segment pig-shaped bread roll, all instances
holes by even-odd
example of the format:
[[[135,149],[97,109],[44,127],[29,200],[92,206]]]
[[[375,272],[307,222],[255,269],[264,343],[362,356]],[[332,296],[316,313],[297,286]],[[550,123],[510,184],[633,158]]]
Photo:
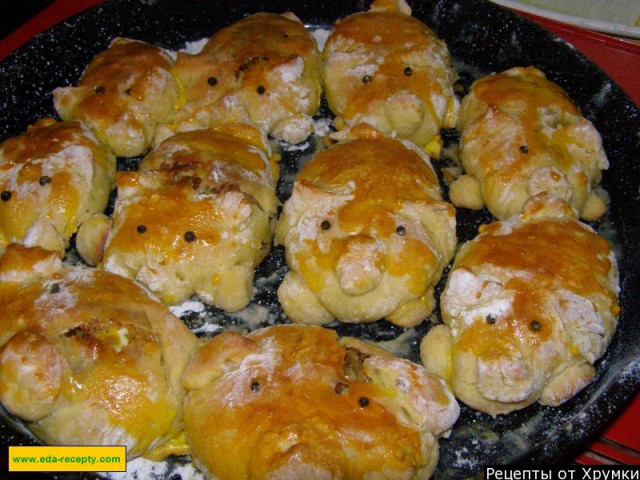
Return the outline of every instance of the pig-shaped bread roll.
[[[279,325],[256,330],[246,337],[234,332],[222,333],[198,350],[184,373],[183,384],[188,390],[185,406],[185,428],[194,461],[208,477],[219,480],[254,479],[364,479],[368,478],[425,479],[431,475],[438,460],[438,439],[450,429],[459,415],[459,406],[441,378],[427,373],[423,367],[356,339],[346,337],[340,340],[334,331],[317,326]]]
[[[82,223],[94,215],[102,213],[108,204],[109,196],[115,184],[116,159],[83,124],[77,121],[59,122],[48,118],[40,120],[29,127],[25,133],[5,140],[0,146],[0,253],[9,243],[19,243],[29,246],[39,246],[62,254],[68,246],[71,237]]]
[[[195,293],[205,302],[227,311],[235,311],[247,306],[253,295],[254,269],[270,250],[273,228],[278,203],[275,193],[276,178],[268,151],[268,144],[263,134],[253,126],[237,124],[216,130],[208,129],[176,134],[152,150],[141,162],[139,172],[118,172],[117,183],[119,195],[115,205],[112,229],[109,233],[101,265],[104,269],[137,280],[146,286],[166,304],[179,304]]]
[[[182,433],[182,405],[184,393],[180,380],[185,366],[197,344],[197,338],[182,322],[133,281],[107,272],[62,264],[58,253],[11,244],[0,259],[0,402],[9,412],[25,421],[27,426],[45,443],[56,445],[126,445],[128,459],[141,455],[160,458],[171,453],[186,453],[186,445],[178,441]]]
[[[423,23],[411,16],[411,10],[403,0],[396,2],[377,1],[372,4],[370,11],[357,13],[338,20],[323,49],[323,78],[329,107],[336,116],[335,125],[339,129],[365,122],[386,134],[409,140],[428,150],[434,156],[438,157],[441,145],[439,133],[442,127],[453,128],[456,123],[459,104],[453,90],[453,84],[457,76],[445,43]]]
[[[590,121],[585,118],[560,87],[546,78],[543,72],[533,67],[524,68],[516,67],[501,73],[483,77],[472,84],[469,94],[463,99],[458,128],[461,132],[460,159],[467,174],[480,184],[480,189],[464,188],[468,192],[479,192],[490,212],[500,220],[520,213],[526,201],[533,196],[546,192],[567,201],[577,215],[587,220],[596,220],[606,209],[604,201],[592,191],[600,182],[602,170],[608,168],[608,161],[602,146],[601,137]],[[452,191],[457,188],[454,181]],[[451,195],[454,202],[457,195]]]
[[[421,346],[421,358],[427,370],[441,375],[448,381],[458,399],[475,409],[494,415],[506,413],[523,408],[535,402],[554,407],[568,400],[588,384],[595,374],[593,363],[603,355],[614,333],[619,309],[616,298],[619,288],[616,261],[609,243],[590,228],[573,218],[570,207],[561,200],[537,198],[526,205],[524,214],[483,226],[478,237],[460,247],[441,298],[441,312],[445,324],[437,326],[428,333]]]
[[[97,55],[89,64],[83,74],[77,87],[58,87],[53,93],[55,108],[63,120],[78,119],[87,123],[101,141],[108,146],[116,156],[129,157],[141,155],[147,151],[155,135],[157,124],[172,121],[179,103],[179,88],[171,72],[173,61],[169,55],[159,47],[141,41],[124,38],[115,38],[107,49]]]
[[[319,109],[321,94],[320,71],[320,55],[314,38],[305,28],[302,22],[292,14],[257,13],[242,19],[221,30],[211,37],[201,52],[194,55],[179,51],[174,72],[184,88],[186,103],[180,110],[174,124],[166,125],[156,140],[161,140],[173,132],[205,128],[224,122],[251,122],[273,137],[291,143],[303,142],[313,131],[312,117]]]
[[[337,144],[327,150],[317,153],[311,161],[303,165],[276,229],[276,242],[284,245],[289,270],[278,290],[278,296],[284,311],[293,322],[323,324],[335,319],[351,323],[370,322],[385,318],[397,325],[408,327],[420,323],[433,309],[433,288],[453,255],[456,243],[454,207],[442,200],[438,180],[427,155],[410,142],[389,138],[373,131],[363,137]]]

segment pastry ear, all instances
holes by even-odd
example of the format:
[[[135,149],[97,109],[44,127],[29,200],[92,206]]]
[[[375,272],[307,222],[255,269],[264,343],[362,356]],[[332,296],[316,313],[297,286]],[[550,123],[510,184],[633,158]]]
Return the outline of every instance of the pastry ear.
[[[123,200],[130,200],[138,196],[143,192],[145,187],[148,187],[150,180],[154,173],[154,172],[145,173],[144,176],[141,172],[127,171],[121,171],[116,173],[116,180],[118,199],[121,204]]]
[[[72,118],[77,105],[90,95],[94,94],[94,89],[90,87],[77,86],[79,87],[59,87],[53,90],[53,98],[55,109],[63,120],[68,120]]]
[[[14,336],[3,347],[0,352],[0,399],[3,405],[13,414],[28,421],[37,421],[49,415],[53,412],[62,387],[62,375],[66,363],[55,346],[44,337],[38,333],[27,331],[21,331]]]
[[[285,203],[283,211],[276,225],[274,241],[276,245],[280,244],[284,244],[286,236],[291,229],[297,224],[304,213],[308,211],[310,207],[333,195],[332,193],[317,187],[313,184],[304,180],[299,180],[294,183],[292,194],[288,201]]]
[[[287,12],[282,13],[282,16],[288,19],[288,20],[295,21],[299,23],[303,23],[302,22],[298,16],[294,13],[290,11],[285,11]]]
[[[88,265],[95,266],[100,262],[109,231],[111,227],[111,219],[103,214],[96,214],[86,220],[82,224],[78,230],[76,237],[76,247],[80,255]]]
[[[182,383],[185,388],[192,390],[201,389],[227,372],[237,367],[246,356],[257,351],[258,347],[254,341],[235,332],[227,331],[220,334],[204,345],[194,353],[182,376]]]
[[[20,244],[10,244],[6,249],[0,260],[0,282],[27,283],[40,279],[49,278],[62,269],[61,252],[46,250],[40,247],[27,247]]]
[[[377,11],[392,12],[396,12],[408,15],[412,15],[412,10],[405,0],[374,0],[370,6],[370,11],[376,12]]]
[[[431,248],[435,247],[438,253],[447,264],[452,257],[456,249],[457,239],[455,233],[455,228],[456,216],[455,207],[447,202],[442,201],[440,202],[424,202],[407,204],[403,206],[403,210],[411,217],[419,219],[423,227],[429,235],[431,244]]]

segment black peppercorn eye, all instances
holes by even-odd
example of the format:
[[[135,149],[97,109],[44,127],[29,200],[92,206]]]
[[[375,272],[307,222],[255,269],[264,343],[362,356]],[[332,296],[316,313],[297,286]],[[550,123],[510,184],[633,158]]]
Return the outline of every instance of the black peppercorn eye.
[[[51,182],[51,178],[49,176],[45,175],[44,175],[40,177],[39,182],[40,185],[43,186]]]
[[[257,380],[252,380],[250,389],[251,387],[252,392],[259,392],[261,388],[261,383]]]
[[[358,401],[359,405],[364,408],[365,407],[369,405],[369,399],[366,397],[360,397]]]
[[[11,198],[12,194],[10,191],[6,190],[0,194],[0,199],[2,199],[2,201],[7,201]]]
[[[321,225],[320,225],[323,230],[329,230],[331,227],[331,223],[327,220],[325,220],[321,222]]]
[[[362,82],[366,84],[367,83],[369,83],[372,79],[373,78],[369,75],[366,75],[362,77]]]
[[[137,233],[142,234],[143,234],[147,231],[147,227],[145,225],[141,224],[138,224],[136,228]]]
[[[521,145],[520,147],[520,151],[525,154],[527,154],[529,151],[529,149],[527,145]]]
[[[396,232],[399,236],[403,236],[406,234],[406,230],[404,226],[401,225],[396,228]]]
[[[218,82],[217,78],[213,77],[209,77],[207,80],[208,84],[211,86],[215,86]]]
[[[530,323],[530,327],[532,331],[536,332],[541,330],[542,326],[540,322],[535,320]]]
[[[257,90],[256,90],[259,95],[263,95],[264,94],[266,90],[264,86],[261,85],[257,87]]]
[[[407,76],[411,76],[413,72],[412,68],[409,66],[408,66],[404,68],[404,74]]]
[[[129,95],[130,95],[132,90],[130,89],[132,88],[127,88],[124,92],[124,94]]]
[[[192,231],[187,231],[184,235],[184,240],[190,243],[191,242],[195,241],[196,237],[195,233]]]
[[[105,88],[102,86],[97,86],[95,89],[95,93],[98,94],[103,94],[105,92]]]
[[[55,294],[59,293],[61,289],[60,285],[56,283],[56,284],[51,285],[49,291],[51,294]]]
[[[491,325],[495,324],[497,320],[495,316],[488,314],[485,319],[487,323]]]

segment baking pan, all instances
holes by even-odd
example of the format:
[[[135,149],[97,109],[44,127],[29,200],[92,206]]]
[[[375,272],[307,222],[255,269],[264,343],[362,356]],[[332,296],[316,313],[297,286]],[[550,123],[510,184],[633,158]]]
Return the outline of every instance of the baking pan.
[[[512,12],[482,0],[427,0],[412,3],[413,13],[447,42],[460,74],[460,83],[467,87],[475,77],[512,67],[534,65],[563,87],[600,132],[611,166],[604,174],[602,185],[610,196],[610,208],[603,218],[591,226],[612,242],[619,261],[621,281],[619,326],[610,348],[596,366],[598,372],[593,382],[574,398],[556,409],[537,405],[495,419],[464,407],[450,438],[440,440],[440,459],[434,479],[470,478],[481,473],[485,465],[506,464],[546,464],[566,460],[613,416],[640,386],[640,257],[636,253],[640,238],[640,112],[628,96],[596,66],[558,37]],[[76,84],[86,64],[116,36],[134,37],[175,51],[189,42],[199,40],[248,14],[263,11],[277,12],[292,11],[311,28],[329,28],[338,17],[368,9],[368,2],[346,1],[337,3],[291,0],[223,2],[219,0],[108,0],[40,34],[0,63],[0,139],[21,133],[40,116],[55,116],[51,92],[56,87]],[[185,322],[201,335],[213,335],[222,328],[249,329],[287,321],[276,300],[275,290],[286,269],[281,248],[276,248],[258,268],[256,279],[257,294],[245,315],[229,315],[211,308],[183,308],[177,311]],[[417,362],[419,341],[434,323],[429,320],[409,332],[382,321],[365,325],[328,325],[343,335],[354,335],[384,343]],[[307,144],[284,150],[279,195],[285,201],[298,167],[313,154],[313,138]],[[0,435],[3,445],[38,444],[17,421],[3,411],[0,417]],[[459,241],[473,239],[479,225],[493,220],[486,211],[476,212],[460,209],[457,216]],[[165,461],[166,468],[159,469],[157,477],[178,480],[183,475],[171,469],[189,459],[178,458]],[[28,478],[96,478],[86,474],[44,474]],[[135,169],[138,159],[119,159],[119,169]],[[446,131],[443,136],[446,142],[457,142],[457,131]],[[6,457],[0,460],[0,472],[6,472]],[[330,116],[324,104],[319,117]],[[436,311],[431,317],[437,321],[440,312]]]

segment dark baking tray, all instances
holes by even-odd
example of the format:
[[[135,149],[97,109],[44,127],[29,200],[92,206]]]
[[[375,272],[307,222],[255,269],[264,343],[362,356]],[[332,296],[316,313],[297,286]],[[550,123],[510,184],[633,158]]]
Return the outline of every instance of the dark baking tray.
[[[621,282],[619,326],[610,348],[597,364],[597,375],[593,382],[575,398],[558,408],[535,406],[495,419],[464,407],[450,438],[441,440],[440,461],[434,477],[440,479],[468,478],[480,474],[486,464],[546,464],[565,461],[590,437],[595,435],[640,386],[640,258],[634,250],[640,245],[640,112],[628,96],[596,66],[558,37],[516,14],[482,0],[413,1],[413,13],[446,40],[466,86],[476,77],[515,66],[535,65],[563,87],[600,132],[611,164],[601,183],[611,196],[610,210],[594,227],[613,242],[619,261]],[[87,63],[116,36],[134,37],[176,51],[188,42],[201,39],[245,15],[259,11],[294,12],[309,26],[328,28],[336,18],[368,8],[369,2],[345,1],[338,3],[302,1],[139,0],[109,0],[44,32],[0,62],[0,139],[23,132],[30,123],[43,116],[55,116],[51,93],[55,87],[75,84]],[[330,325],[341,334],[356,335],[373,340],[388,340],[402,334],[402,330],[383,321],[367,325]],[[0,417],[0,438],[3,445],[37,444],[5,411]],[[458,211],[458,233],[460,242],[474,237],[479,224],[492,221],[488,212]],[[312,153],[310,149],[285,154],[283,164],[284,179],[279,186],[280,199],[286,199],[297,167]],[[285,269],[281,248],[276,248],[258,269],[258,277],[281,277]],[[273,288],[262,289],[252,302],[269,310],[279,321],[285,321],[276,300]],[[433,324],[424,321],[411,342],[408,357],[417,360],[419,339]],[[29,474],[28,478],[94,478],[86,474]],[[234,328],[238,321],[216,311],[211,312],[225,327]],[[202,317],[188,312],[182,318],[192,326],[197,326]],[[137,159],[119,161],[120,169],[135,168]],[[5,450],[0,458],[0,476],[7,473]],[[456,131],[444,132],[446,141],[456,141]]]

